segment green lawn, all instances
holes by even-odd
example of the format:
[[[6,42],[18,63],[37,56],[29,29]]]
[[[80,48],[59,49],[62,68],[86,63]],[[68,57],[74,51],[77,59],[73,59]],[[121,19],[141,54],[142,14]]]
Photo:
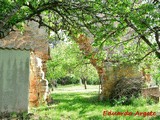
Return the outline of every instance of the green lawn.
[[[112,106],[107,102],[102,102],[98,101],[98,89],[96,92],[94,88],[96,88],[99,86],[90,86],[88,92],[84,92],[84,88],[80,86],[69,86],[71,87],[65,86],[67,87],[61,87],[57,89],[53,92],[52,96],[54,100],[54,104],[48,107],[49,106],[41,106],[38,108],[34,108],[30,111],[34,113],[34,115],[31,119],[52,120],[141,120],[156,119],[158,120],[158,117],[151,118],[151,117],[136,116],[132,115],[133,116],[125,115],[127,116],[121,115],[123,116],[117,115],[118,116],[113,115],[109,115],[103,116],[103,111],[105,110],[115,112],[126,112],[126,111],[134,113],[139,112],[151,112],[151,111],[155,112],[159,112],[160,110],[160,104],[149,105],[139,106],[132,105],[128,106]],[[72,92],[68,92],[70,87],[74,90]],[[75,88],[79,89],[76,92]]]

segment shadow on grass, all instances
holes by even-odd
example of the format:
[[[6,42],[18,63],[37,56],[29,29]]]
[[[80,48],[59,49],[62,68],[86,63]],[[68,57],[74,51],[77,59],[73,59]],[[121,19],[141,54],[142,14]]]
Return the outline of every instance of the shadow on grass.
[[[109,102],[104,102],[103,100],[103,102],[98,100],[98,95],[95,91],[94,93],[70,93],[52,94],[53,99],[58,102],[57,106],[58,105],[57,109],[61,110],[65,110],[70,112],[71,111],[79,111],[79,114],[80,116],[83,115],[89,111],[91,111],[98,108],[95,108],[96,105],[96,107],[101,106],[101,108],[106,106],[110,106]],[[98,111],[101,112],[103,111]]]
[[[121,112],[125,112],[127,111],[135,113],[136,111],[140,111],[142,112],[146,111],[146,107],[147,109],[151,108],[151,107],[147,106],[148,107],[142,106],[144,107],[138,106],[111,106],[109,102],[107,101],[99,101],[97,92],[83,93],[78,93],[72,92],[74,93],[69,92],[71,93],[53,93],[52,95],[54,102],[54,104],[50,106],[45,106],[39,109],[38,111],[36,108],[37,114],[38,114],[44,119],[46,115],[48,116],[47,120],[53,120],[52,118],[54,118],[54,120],[58,120],[63,119],[69,120],[71,119],[76,120],[81,120],[85,119],[90,120],[107,120],[111,119],[116,120],[122,119],[121,120],[125,119],[127,120],[142,119],[145,117],[140,116],[134,117],[136,116],[108,116],[110,115],[103,116],[103,112],[104,110],[116,112],[116,111]],[[152,105],[152,111],[155,109]],[[154,118],[157,119],[157,117]]]
[[[100,101],[98,98],[98,94],[95,92],[91,93],[67,93],[67,94],[65,93],[61,94],[63,93],[59,94],[52,94],[52,96],[54,100],[59,102],[60,103],[66,103],[70,105],[71,105],[78,104],[76,103],[83,105],[81,106],[85,106],[84,104],[90,105],[94,105],[109,106],[107,105],[111,106],[110,105],[109,101]]]

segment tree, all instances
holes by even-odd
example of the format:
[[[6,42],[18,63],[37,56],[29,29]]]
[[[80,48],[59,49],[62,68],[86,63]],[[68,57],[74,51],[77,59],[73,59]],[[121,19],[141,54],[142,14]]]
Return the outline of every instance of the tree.
[[[100,17],[100,22],[96,24],[97,25],[93,24],[91,26],[91,33],[94,33],[94,41],[92,45],[97,46],[98,46],[107,52],[107,56],[106,61],[113,62],[113,63],[120,62],[118,63],[129,62],[139,62],[147,57],[153,53],[156,53],[157,58],[158,57],[159,47],[158,48],[159,36],[159,25],[158,2],[142,2],[137,0],[133,1],[127,0],[122,2],[121,0],[113,1],[109,0],[100,5],[101,11],[99,15]],[[99,74],[100,78],[103,78],[104,83],[109,83],[105,74]],[[87,48],[91,49],[87,46],[83,49],[86,53],[87,56],[89,52],[95,54],[93,51],[87,49]],[[81,48],[83,48],[85,41],[83,44],[82,40],[84,39],[80,39],[79,41]],[[100,68],[104,71],[103,65],[98,67],[95,63],[95,67]],[[107,98],[110,94],[109,91],[111,91],[112,87],[109,87],[107,95],[108,95]],[[106,72],[101,72],[104,73]],[[102,91],[103,93],[103,88]]]
[[[155,53],[158,58],[160,58],[160,43],[159,38],[160,24],[159,20],[160,16],[159,11],[160,3],[156,0],[144,0],[146,1],[138,0],[123,0],[125,1],[117,0],[55,0],[8,0],[4,1],[0,0],[0,8],[1,12],[0,23],[0,37],[2,38],[8,34],[13,27],[15,25],[26,20],[32,20],[38,22],[40,26],[45,26],[56,33],[61,29],[63,30],[67,30],[69,35],[73,37],[73,39],[77,40],[77,34],[84,33],[86,37],[91,36],[92,40],[91,46],[98,46],[99,49],[106,50],[107,54],[107,58],[106,61],[111,61],[126,62],[129,57],[129,61],[134,60],[139,61],[144,59],[153,53]],[[104,72],[103,67],[98,67],[98,69]],[[92,59],[90,62],[94,63],[96,59]],[[97,56],[95,54],[99,53],[94,51],[93,56]],[[114,55],[109,55],[109,51],[112,54]],[[97,67],[97,64],[94,65]],[[92,52],[89,56],[91,56]]]
[[[81,80],[85,87],[86,88],[87,81],[91,83],[92,84],[93,84],[96,80],[98,84],[98,77],[97,72],[93,66],[92,66],[87,58],[85,58],[81,51],[79,49],[77,44],[73,41],[59,41],[55,47],[54,45],[53,51],[52,49],[51,54],[52,60],[48,61],[47,65],[48,67],[47,76],[48,80],[56,79],[57,80],[61,78],[69,77],[70,79],[73,78],[73,83],[76,83],[75,79],[76,80]],[[94,82],[92,83],[90,82]]]
[[[26,20],[32,20],[38,22],[40,26],[45,26],[56,33],[61,29],[64,30],[68,30],[72,36],[76,37],[75,31],[79,33],[86,32],[92,34],[94,41],[93,45],[97,45],[101,46],[103,45],[107,46],[114,45],[118,46],[135,39],[138,38],[137,44],[143,41],[152,49],[146,53],[146,56],[151,53],[155,52],[158,58],[160,56],[159,53],[160,46],[159,37],[160,24],[159,19],[160,18],[159,11],[159,2],[155,0],[144,1],[138,0],[127,0],[123,1],[119,0],[111,1],[113,0],[88,0],[86,3],[86,0],[80,0],[76,1],[70,0],[38,0],[40,1],[34,0],[0,0],[0,8],[1,12],[0,16],[0,39],[7,35],[14,25],[17,25],[17,23],[23,22]],[[124,40],[118,39],[123,36],[127,36]],[[132,33],[129,33],[130,30],[133,30]]]
[[[121,47],[121,46],[125,48],[127,43],[130,42],[134,42],[135,44],[137,43],[141,48],[141,45],[144,46],[144,43],[149,47],[147,51],[143,51],[147,54],[143,57],[149,56],[148,55],[155,52],[158,58],[159,58],[159,35],[160,27],[159,17],[160,19],[159,10],[160,4],[157,0],[152,1],[152,0],[148,1],[132,0],[127,0],[123,1],[119,0],[111,1],[113,0],[108,0],[103,3],[105,4],[101,4],[101,19],[105,21],[104,22],[100,22],[100,24],[96,26],[93,26],[92,33],[96,33],[95,35],[95,39],[94,43],[95,45],[106,46],[112,47],[111,50],[115,48],[116,47]],[[133,44],[129,46],[131,48]]]
[[[51,51],[51,54],[52,60],[51,60],[47,63],[48,67],[48,71],[47,73],[48,79],[56,79],[67,76],[68,74],[72,74],[73,72],[74,66],[75,68],[78,63],[76,56],[81,51],[77,51],[79,50],[73,45],[72,46],[70,42],[64,42],[60,41]]]
[[[73,32],[73,29],[79,31],[83,29],[80,29],[86,26],[82,23],[85,21],[89,21],[97,14],[93,14],[94,10],[92,6],[97,3],[94,1],[90,1],[86,2],[85,0],[74,0],[76,1],[70,0],[20,0],[0,0],[0,11],[1,9],[0,18],[0,29],[1,27],[0,34],[0,38],[2,38],[6,36],[12,29],[13,31],[13,26],[17,25],[19,23],[23,22],[27,20],[31,21],[35,21],[39,23],[39,26],[45,26],[49,28],[51,30],[56,32],[62,29],[68,30]]]
[[[88,83],[93,84],[97,84],[98,83],[99,85],[99,78],[96,70],[93,65],[89,64],[89,62],[87,63],[83,63],[75,68],[74,71],[75,76],[81,81],[79,82],[83,84],[85,89],[87,89],[87,85]]]
[[[88,0],[86,3],[86,0],[80,0],[76,1],[70,0],[38,0],[40,1],[34,0],[0,0],[0,8],[1,12],[0,16],[0,38],[2,38],[8,34],[12,29],[14,25],[19,27],[23,24],[18,24],[28,20],[39,22],[39,26],[45,26],[56,33],[61,29],[69,31],[69,35],[76,37],[76,33],[86,32],[91,34],[93,39],[93,45],[97,45],[101,47],[103,46],[114,46],[118,47],[123,46],[125,49],[125,45],[129,42],[134,41],[139,45],[143,45],[142,41],[148,45],[148,50],[144,51],[145,55],[141,58],[137,59],[142,59],[151,54],[155,52],[159,59],[159,48],[160,50],[159,35],[160,26],[159,17],[160,19],[159,10],[159,2],[155,0],[142,1],[140,0],[127,0],[123,1],[119,0],[111,1],[113,0]]]

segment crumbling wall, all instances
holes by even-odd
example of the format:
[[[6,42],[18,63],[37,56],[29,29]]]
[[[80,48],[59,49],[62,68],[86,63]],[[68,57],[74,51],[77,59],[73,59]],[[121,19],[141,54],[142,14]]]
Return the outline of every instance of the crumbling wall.
[[[38,106],[40,104],[44,103],[47,98],[47,97],[49,93],[48,85],[48,81],[45,78],[45,74],[43,70],[43,66],[42,59],[38,58],[34,52],[31,52],[30,59],[30,82],[29,97],[29,106]]]
[[[142,96],[145,97],[150,97],[151,95],[155,95],[159,94],[160,95],[159,87],[152,87],[148,88],[142,88],[141,93],[142,91]]]
[[[141,92],[142,96],[146,98],[148,97],[152,98],[157,104],[160,100],[160,91],[158,85],[157,87],[153,87],[145,88],[141,89]]]
[[[30,80],[29,95],[29,106],[38,106],[39,105],[38,98],[39,98],[38,93],[38,87],[39,81],[37,80],[36,67],[35,54],[32,52],[31,51],[30,58]]]
[[[116,63],[107,62],[105,65],[104,61],[99,61],[97,57],[96,59],[96,54],[98,54],[94,47],[91,44],[91,39],[87,38],[86,36],[81,34],[78,38],[75,38],[75,40],[78,44],[81,51],[83,51],[84,55],[88,57],[90,59],[90,63],[95,67],[99,76],[99,78],[101,82],[101,91],[100,100],[108,99],[110,97],[111,93],[113,90],[117,81],[123,79],[123,78],[128,79],[137,78],[141,78],[141,73],[138,71],[137,66],[133,65],[127,65]]]
[[[151,68],[150,65],[146,65],[144,68],[143,66],[141,71],[143,76],[144,81],[144,85],[147,87],[150,87],[152,84],[152,77],[150,73]]]
[[[114,63],[114,64],[110,62],[108,62],[105,64],[106,72],[106,79],[108,80],[104,81],[103,80],[102,89],[101,97],[102,101],[104,99],[106,99],[110,97],[110,95],[115,88],[116,83],[120,80],[125,79],[125,80],[130,79],[138,79],[142,80],[142,76],[140,72],[138,70],[137,65],[132,65],[122,64]]]
[[[40,88],[42,92],[42,88],[44,88],[43,91],[46,88],[41,86],[47,86],[47,82],[45,79],[46,67],[46,63],[49,58],[50,60],[49,50],[49,46],[48,42],[46,38],[47,34],[45,29],[41,27],[42,28],[38,28],[38,24],[34,22],[29,22],[28,25],[25,26],[25,30],[22,32],[18,30],[15,27],[15,31],[13,31],[7,36],[0,41],[0,47],[3,48],[10,49],[29,50],[31,51],[30,58],[30,81],[29,98],[30,106],[37,106],[40,104],[40,100],[44,94],[41,94],[39,91]],[[41,63],[41,67],[37,67],[36,57],[42,60]],[[44,72],[43,77],[40,74]],[[44,81],[46,81],[46,84],[44,84]],[[42,79],[44,80],[42,83]]]

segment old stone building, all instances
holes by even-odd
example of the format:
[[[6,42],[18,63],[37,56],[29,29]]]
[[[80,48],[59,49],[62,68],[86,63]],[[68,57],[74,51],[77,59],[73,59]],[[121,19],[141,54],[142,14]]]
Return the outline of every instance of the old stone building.
[[[97,57],[96,59],[96,54],[98,54],[97,50],[91,45],[93,40],[92,39],[85,36],[86,35],[81,34],[78,38],[75,38],[75,39],[79,46],[80,50],[82,50],[83,51],[85,56],[89,56],[90,62],[96,69],[99,76],[99,78],[101,82],[101,89],[100,100],[104,100],[110,98],[112,91],[114,91],[115,87],[115,86],[120,80],[125,79],[126,81],[124,82],[126,82],[130,79],[138,79],[141,81],[142,80],[142,76],[140,70],[139,72],[138,67],[137,65],[133,65],[129,64],[130,65],[120,63],[119,61],[115,61],[112,57],[113,53],[115,53],[115,51],[110,51],[109,53],[109,49],[106,49],[106,55],[110,57],[109,58],[103,61],[98,61]],[[123,47],[122,46],[116,51],[120,52],[123,51]]]
[[[22,32],[18,30],[12,31],[9,35],[2,39],[0,39],[0,50],[5,50],[9,51],[10,54],[7,55],[10,56],[11,62],[13,54],[11,54],[11,51],[13,51],[18,54],[18,51],[29,51],[29,62],[28,60],[29,66],[29,83],[28,81],[29,88],[27,92],[28,92],[28,105],[31,106],[37,106],[45,101],[46,98],[48,93],[48,82],[45,78],[46,68],[46,63],[48,59],[50,59],[49,51],[49,47],[48,42],[46,38],[47,35],[45,29],[43,28],[38,28],[38,26],[36,23],[32,22],[30,22],[26,27],[25,25],[25,29],[22,34]],[[8,74],[13,72],[13,70],[16,74],[25,74],[20,71],[16,73],[16,69],[14,70],[13,68],[11,71],[8,65],[8,69],[3,70],[3,71],[7,70]],[[23,76],[19,79],[22,80],[23,80]],[[13,79],[10,76],[9,80]],[[22,97],[20,96],[13,96],[16,97]],[[20,56],[24,53],[18,55]],[[0,52],[3,53],[4,53],[4,51]],[[1,101],[2,103],[3,105],[3,101]],[[23,59],[23,56],[22,57],[21,59]],[[4,63],[6,62],[4,61],[3,61]]]
[[[106,79],[107,79],[106,81],[102,81],[102,91],[101,96],[102,98],[100,99],[110,98],[114,96],[116,94],[115,91],[115,89],[117,93],[124,92],[120,91],[122,90],[126,91],[125,90],[127,91],[127,87],[131,87],[129,89],[133,89],[137,90],[138,88],[139,92],[141,87],[138,85],[141,84],[143,82],[142,75],[140,71],[138,70],[138,66],[136,65],[115,63],[110,62],[106,62],[105,64],[106,70]],[[118,86],[122,89],[120,90],[119,88],[117,91],[117,86],[116,86],[119,81],[124,82],[120,84],[124,86]],[[137,84],[135,88],[134,85],[134,84]],[[130,92],[128,89],[128,94]],[[125,94],[122,94],[122,95],[123,96]],[[128,83],[129,82],[131,83]]]

